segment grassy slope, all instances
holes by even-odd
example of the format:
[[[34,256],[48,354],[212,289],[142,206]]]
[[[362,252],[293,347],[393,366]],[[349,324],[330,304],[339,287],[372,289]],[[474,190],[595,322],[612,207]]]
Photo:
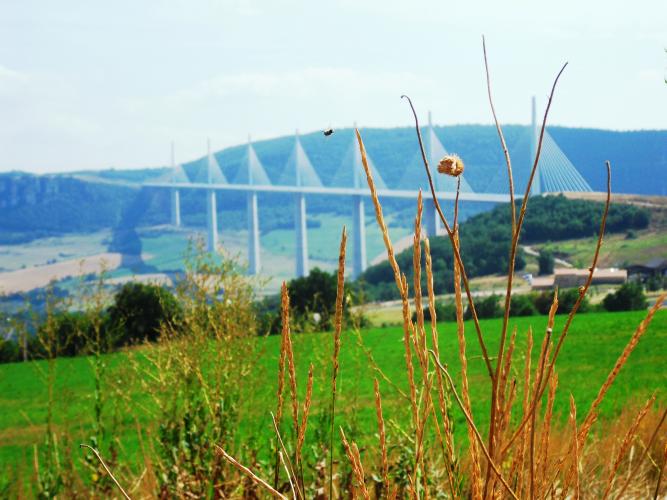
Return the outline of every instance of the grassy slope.
[[[635,328],[644,316],[643,312],[599,313],[579,316],[573,324],[559,364],[560,392],[556,404],[556,413],[566,418],[568,393],[573,393],[583,414]],[[0,463],[28,463],[31,445],[43,441],[48,396],[43,377],[45,362],[0,366]],[[609,419],[630,401],[646,399],[653,390],[659,390],[660,405],[667,403],[667,372],[661,369],[667,349],[667,312],[660,311],[650,329],[635,351],[603,404],[603,415]],[[59,430],[67,429],[74,439],[85,439],[89,435],[93,403],[92,368],[87,358],[57,360],[55,421]],[[373,371],[357,345],[354,333],[344,333],[341,360],[339,419],[367,430],[365,436],[373,436],[375,421],[372,395]],[[240,434],[266,436],[269,429],[268,412],[274,410],[278,338],[257,339],[261,355],[256,371],[256,377],[240,382],[249,384],[243,410],[245,417]],[[330,339],[322,334],[296,336],[295,344],[300,390],[304,389],[308,363],[312,362],[316,368],[315,395],[311,433],[316,426],[317,416],[328,400]],[[401,327],[372,328],[363,333],[364,342],[387,375],[403,390],[407,388]],[[121,461],[126,463],[138,460],[135,416],[147,428],[149,418],[137,403],[145,398],[136,390],[135,378],[127,374],[121,375],[126,395],[134,399],[134,404],[121,410]],[[487,413],[489,385],[471,323],[467,323],[471,387],[475,415],[483,423]],[[459,365],[453,324],[440,324],[441,351],[452,372],[458,374]],[[381,382],[386,417],[406,423],[406,404],[386,382]],[[531,325],[536,332],[544,331],[546,317],[515,318],[510,322],[518,327],[519,346],[516,368],[520,369],[527,329]],[[496,350],[500,319],[481,321],[491,351]],[[127,367],[127,352],[105,356],[111,370]],[[456,423],[459,433],[464,430],[463,416],[456,412]],[[564,317],[558,317],[555,332],[563,325]],[[541,336],[539,332],[534,344],[539,345]]]
[[[667,256],[667,231],[657,231],[647,230],[637,232],[636,238],[627,240],[624,234],[614,234],[606,236],[601,251],[599,265],[605,267],[613,266],[622,267],[627,264],[643,263],[654,258]],[[535,246],[539,248],[547,247],[557,255],[567,260],[577,267],[582,268],[589,264],[591,256],[595,250],[596,238],[590,238],[567,240]]]

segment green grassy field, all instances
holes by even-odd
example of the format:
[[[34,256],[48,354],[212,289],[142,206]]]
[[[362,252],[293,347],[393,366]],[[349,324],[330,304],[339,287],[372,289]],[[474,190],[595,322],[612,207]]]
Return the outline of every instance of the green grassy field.
[[[644,312],[592,313],[578,316],[572,326],[558,365],[560,388],[554,411],[563,421],[566,416],[569,393],[573,394],[583,414],[636,327],[644,316]],[[48,394],[44,378],[45,362],[0,365],[0,464],[28,464],[32,456],[32,446],[44,442]],[[602,417],[610,419],[630,403],[638,403],[657,390],[660,406],[667,404],[667,371],[663,370],[667,349],[667,311],[661,311],[625,366],[602,406]],[[56,360],[54,421],[58,430],[67,433],[75,443],[89,437],[92,423],[94,389],[91,363],[86,357]],[[352,425],[369,437],[374,435],[373,379],[375,375],[353,332],[345,332],[342,341],[338,420]],[[257,338],[258,360],[254,374],[239,382],[247,387],[242,405],[243,423],[237,433],[239,441],[268,439],[270,428],[269,412],[274,410],[279,337]],[[120,462],[135,463],[138,459],[137,423],[145,430],[151,429],[151,419],[145,409],[146,396],[138,392],[137,374],[129,370],[128,356],[141,357],[141,349],[104,356],[110,372],[122,389],[126,400],[114,401],[121,427],[117,435],[121,445]],[[312,361],[316,369],[311,431],[315,433],[317,417],[329,399],[331,336],[326,334],[296,335],[294,342],[300,390],[304,390],[307,368]],[[370,328],[362,333],[363,342],[387,376],[405,391],[407,387],[401,327]],[[484,426],[488,405],[489,385],[472,325],[466,324],[469,352],[471,391],[475,416]],[[512,318],[511,327],[518,327],[517,370],[522,366],[526,335],[530,325],[536,333],[535,343],[538,347],[547,321],[545,317]],[[407,404],[393,387],[381,380],[386,418],[402,423],[408,422]],[[453,374],[458,374],[459,366],[454,324],[439,324],[441,354]],[[486,320],[481,322],[490,351],[495,352],[501,320]],[[465,426],[462,415],[455,412],[455,424],[461,436]],[[114,407],[109,403],[104,411],[109,421],[114,413]],[[559,332],[565,318],[558,316],[555,332]]]
[[[637,231],[635,239],[626,239],[625,234],[610,234],[606,236],[600,254],[599,265],[606,267],[622,267],[627,264],[639,264],[644,263],[654,258],[665,257],[665,248],[667,248],[667,231],[646,231]],[[590,259],[595,249],[596,238],[590,238],[567,240],[539,245],[535,245],[536,249],[545,247],[572,263],[575,267],[584,268],[589,265]]]

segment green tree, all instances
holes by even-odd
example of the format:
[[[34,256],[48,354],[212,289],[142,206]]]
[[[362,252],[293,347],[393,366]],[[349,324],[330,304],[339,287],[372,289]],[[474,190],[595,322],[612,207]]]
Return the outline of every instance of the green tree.
[[[502,316],[503,311],[499,303],[499,296],[495,295],[491,295],[483,299],[475,301],[475,307],[478,318],[493,318]],[[467,319],[472,319],[472,312],[469,306],[465,311],[464,318]]]
[[[553,274],[554,270],[554,258],[553,254],[550,250],[546,249],[542,249],[539,254],[538,260],[539,268],[539,275],[546,275]]]
[[[155,341],[159,337],[161,325],[166,322],[170,324],[177,323],[181,313],[180,306],[172,293],[165,288],[157,285],[137,283],[127,283],[115,295],[113,304],[109,309],[109,326],[118,336],[118,343],[124,345],[139,341]]]
[[[629,282],[622,285],[616,292],[608,294],[603,300],[603,307],[608,311],[641,310],[647,308],[647,301],[641,284],[636,282]]]
[[[512,295],[511,299],[510,314],[512,316],[530,316],[538,314],[537,308],[534,304],[531,295]]]

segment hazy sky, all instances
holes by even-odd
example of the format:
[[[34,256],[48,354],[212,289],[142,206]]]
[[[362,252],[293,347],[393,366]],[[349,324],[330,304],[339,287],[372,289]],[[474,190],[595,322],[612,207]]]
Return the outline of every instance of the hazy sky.
[[[168,162],[170,140],[176,141],[177,161],[186,161],[204,153],[208,136],[216,149],[246,141],[249,132],[256,139],[353,124],[387,127],[411,125],[411,115],[400,94],[409,93],[423,116],[431,108],[436,124],[489,123],[491,119],[485,92],[481,35],[486,34],[498,113],[504,123],[528,123],[531,94],[543,105],[553,78],[563,62],[569,61],[553,109],[551,124],[612,129],[667,128],[667,0],[458,1],[374,0],[169,1],[161,0],[67,1],[0,0],[0,172],[14,169],[47,172],[89,168],[157,166]]]

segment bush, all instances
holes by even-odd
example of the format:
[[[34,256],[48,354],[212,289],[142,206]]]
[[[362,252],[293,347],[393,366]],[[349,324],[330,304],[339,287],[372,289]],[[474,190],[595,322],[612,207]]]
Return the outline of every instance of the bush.
[[[569,314],[572,310],[576,302],[579,298],[579,289],[575,288],[570,288],[559,292],[558,300],[559,304],[557,314]],[[585,296],[579,307],[578,312],[583,313],[590,312],[591,308],[590,301]]]
[[[436,317],[437,321],[456,321],[456,307],[454,303],[448,302],[447,303],[441,302],[435,302]],[[430,322],[431,318],[430,307],[426,306],[424,309],[424,322]],[[412,320],[414,323],[417,319],[417,315],[415,310],[412,315]]]
[[[617,311],[640,310],[647,308],[647,301],[641,284],[633,282],[628,282],[621,286],[616,292],[608,294],[603,301],[604,308],[608,311]]]
[[[538,313],[544,315],[548,315],[553,299],[553,292],[549,291],[545,291],[535,294],[532,298],[533,303]]]
[[[533,302],[533,298],[529,295],[512,295],[511,300],[510,312],[510,316],[530,316],[538,314],[538,310]]]
[[[649,291],[657,291],[665,288],[666,279],[663,276],[656,275],[649,277],[646,281],[646,289]]]
[[[482,319],[489,318],[502,317],[503,311],[499,303],[499,296],[495,295],[491,295],[481,300],[475,301],[475,306],[478,318]],[[465,310],[464,319],[471,319],[472,315],[471,308],[469,307]]]
[[[6,340],[0,339],[0,363],[9,363],[13,362],[20,361],[20,351],[18,343],[12,340]]]
[[[138,283],[126,283],[115,296],[114,303],[109,310],[109,326],[118,336],[117,343],[121,345],[127,345],[134,342],[155,341],[159,337],[161,325],[166,322],[172,324],[176,322],[181,314],[180,306],[173,294],[163,287],[155,285]]]

